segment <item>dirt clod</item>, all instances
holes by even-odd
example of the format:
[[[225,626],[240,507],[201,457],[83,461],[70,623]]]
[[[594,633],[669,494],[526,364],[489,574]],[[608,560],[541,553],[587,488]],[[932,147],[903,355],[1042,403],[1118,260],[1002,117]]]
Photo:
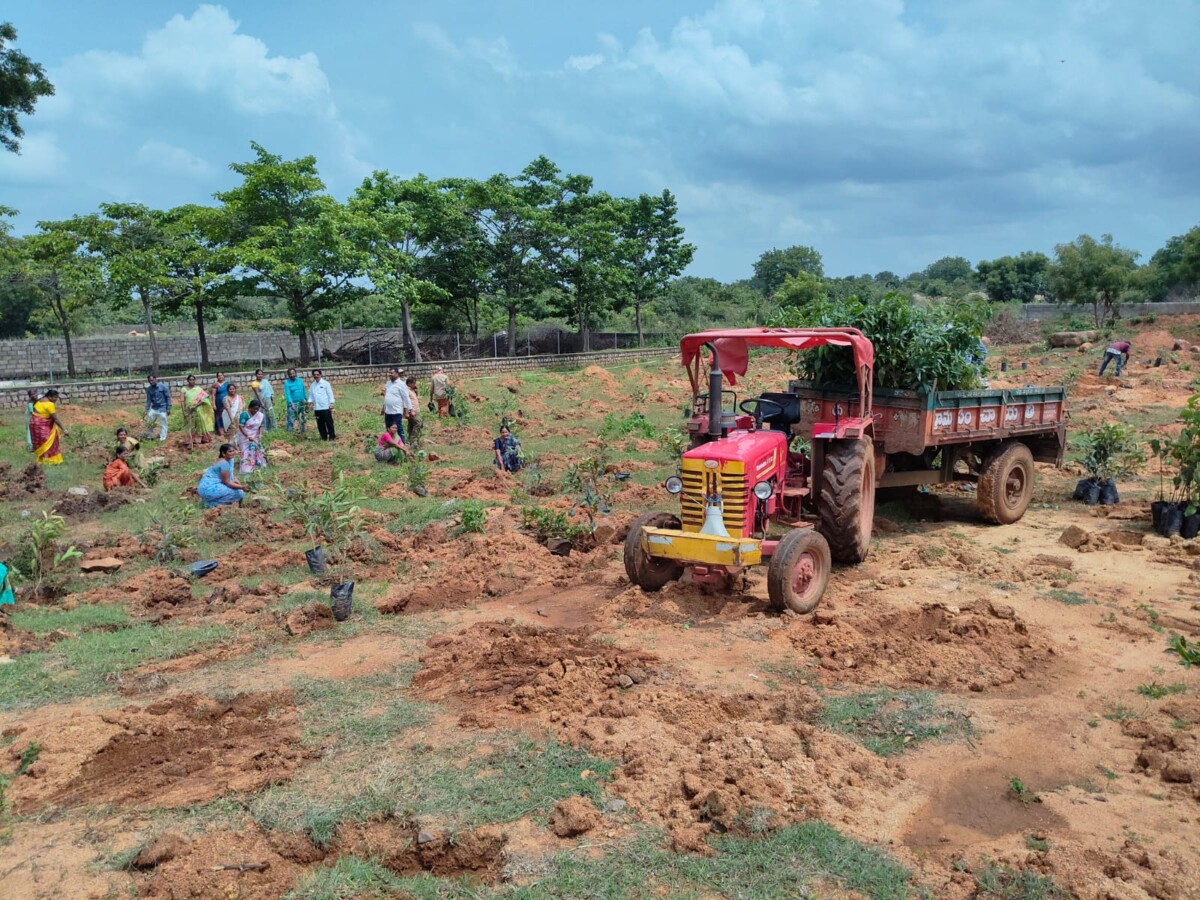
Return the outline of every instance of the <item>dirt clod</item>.
[[[573,796],[559,802],[551,812],[548,825],[551,831],[560,838],[572,838],[588,832],[598,825],[601,819],[600,813],[589,800],[581,796]]]

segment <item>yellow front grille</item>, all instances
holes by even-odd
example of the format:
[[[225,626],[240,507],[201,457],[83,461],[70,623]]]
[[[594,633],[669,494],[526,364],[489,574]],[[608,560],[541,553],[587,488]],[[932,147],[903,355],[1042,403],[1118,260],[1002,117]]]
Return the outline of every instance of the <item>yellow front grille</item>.
[[[747,499],[747,492],[742,463],[737,461],[725,462],[717,470],[705,469],[702,460],[683,459],[681,475],[684,487],[681,497],[681,520],[684,531],[699,532],[704,522],[706,493],[713,489],[719,489],[723,502],[723,521],[728,532],[732,535],[742,535]]]

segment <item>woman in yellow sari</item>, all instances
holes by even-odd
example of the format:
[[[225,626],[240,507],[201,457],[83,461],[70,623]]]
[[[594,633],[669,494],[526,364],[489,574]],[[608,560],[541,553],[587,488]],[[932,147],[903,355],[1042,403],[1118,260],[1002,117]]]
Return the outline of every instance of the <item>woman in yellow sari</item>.
[[[182,390],[183,401],[182,406],[185,425],[188,434],[187,445],[189,450],[193,448],[197,435],[202,444],[211,442],[214,425],[214,409],[212,401],[206,391],[197,385],[195,375],[189,375],[186,380],[186,387]]]
[[[57,390],[51,389],[45,393],[41,399],[34,404],[33,413],[29,421],[29,432],[37,463],[44,465],[61,464],[63,460],[61,449],[61,439],[64,433],[56,414],[56,402],[60,396]]]

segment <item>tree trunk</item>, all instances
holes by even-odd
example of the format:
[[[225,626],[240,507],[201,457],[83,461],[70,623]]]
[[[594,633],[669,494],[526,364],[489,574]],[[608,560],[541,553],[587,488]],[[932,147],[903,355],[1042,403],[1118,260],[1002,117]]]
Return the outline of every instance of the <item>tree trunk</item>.
[[[202,370],[207,370],[209,367],[209,358],[205,328],[204,303],[198,300],[195,305],[195,319],[197,327],[198,339],[201,357],[200,361]]]
[[[308,340],[308,329],[303,326],[299,326],[299,366],[306,367],[312,362],[312,356]]]
[[[76,374],[75,364],[68,317],[60,295],[55,294],[52,301],[56,318],[63,336],[66,350],[68,373],[69,377],[74,378]]]
[[[152,358],[151,373],[157,378],[159,371],[159,354],[154,327],[152,310],[149,295],[144,292],[140,292],[150,344]]]
[[[585,320],[581,319],[580,324],[580,332],[582,352],[590,352],[590,330],[587,325]]]
[[[635,313],[637,337],[638,345],[639,349],[644,347],[644,341],[642,317],[642,306],[641,301],[635,301]]]
[[[515,338],[516,332],[517,313],[515,305],[510,304],[508,307],[508,324],[507,347],[507,355],[511,357],[516,356],[516,342]]]
[[[418,363],[423,361],[419,345],[412,327],[411,307],[409,301],[402,301],[402,324],[406,349],[406,359]]]

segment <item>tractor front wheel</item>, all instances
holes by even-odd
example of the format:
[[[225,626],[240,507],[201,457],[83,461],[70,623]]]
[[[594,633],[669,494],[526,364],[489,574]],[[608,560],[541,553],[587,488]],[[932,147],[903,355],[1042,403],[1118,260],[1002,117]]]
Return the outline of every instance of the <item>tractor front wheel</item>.
[[[675,560],[652,557],[645,552],[642,541],[643,527],[651,527],[680,530],[681,526],[680,520],[670,513],[657,512],[643,515],[632,523],[624,544],[624,565],[630,581],[648,592],[657,591],[671,581],[679,579],[683,573],[683,567]]]
[[[813,611],[819,603],[827,586],[831,570],[831,554],[829,545],[822,535],[810,529],[792,530],[781,539],[768,564],[767,578],[768,594],[772,607],[779,611],[790,609],[797,614],[805,614]]]

